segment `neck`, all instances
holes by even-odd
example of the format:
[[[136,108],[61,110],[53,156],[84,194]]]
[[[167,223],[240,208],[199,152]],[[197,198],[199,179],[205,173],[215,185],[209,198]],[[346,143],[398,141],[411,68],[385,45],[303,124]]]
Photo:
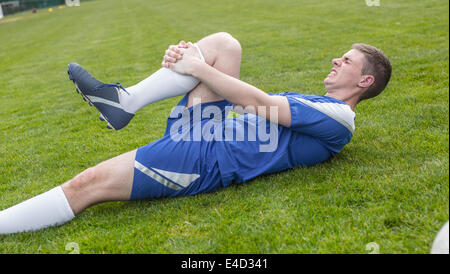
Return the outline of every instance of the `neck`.
[[[360,94],[359,92],[346,92],[330,91],[329,89],[325,95],[326,96],[331,97],[342,101],[345,102],[354,112],[356,105],[357,105]]]

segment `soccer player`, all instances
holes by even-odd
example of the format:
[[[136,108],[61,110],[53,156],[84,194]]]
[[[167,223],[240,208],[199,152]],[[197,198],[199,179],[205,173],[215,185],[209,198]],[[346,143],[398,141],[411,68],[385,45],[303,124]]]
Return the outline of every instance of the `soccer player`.
[[[216,33],[203,38],[195,44],[182,42],[178,45],[172,45],[165,53],[161,69],[134,86],[124,88],[119,84],[106,84],[97,80],[76,63],[70,63],[68,69],[69,77],[76,85],[83,98],[98,109],[102,120],[106,120],[109,128],[118,130],[126,126],[140,108],[159,100],[185,94],[168,118],[166,132],[161,139],[103,162],[82,172],[60,186],[0,212],[0,234],[14,233],[39,229],[68,222],[87,208],[101,202],[184,196],[214,191],[232,184],[241,183],[260,175],[277,172],[300,165],[307,166],[323,162],[339,152],[352,138],[355,128],[354,122],[356,105],[361,101],[378,95],[384,90],[390,78],[391,70],[390,62],[383,52],[372,46],[364,44],[355,44],[343,56],[332,60],[332,69],[324,81],[327,93],[323,95],[308,95],[292,92],[269,94],[251,85],[239,80],[241,49],[239,42],[228,33]],[[232,105],[245,115],[225,119]]]

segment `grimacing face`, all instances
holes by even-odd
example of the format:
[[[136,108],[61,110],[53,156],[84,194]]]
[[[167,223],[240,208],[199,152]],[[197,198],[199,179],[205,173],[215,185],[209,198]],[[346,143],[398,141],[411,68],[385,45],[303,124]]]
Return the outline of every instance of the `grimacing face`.
[[[344,54],[342,57],[333,59],[332,62],[333,67],[331,71],[328,75],[324,80],[325,87],[329,93],[335,90],[346,89],[352,90],[356,87],[358,87],[362,76],[361,72],[363,67],[365,57],[363,53],[355,49],[351,49],[351,50]]]

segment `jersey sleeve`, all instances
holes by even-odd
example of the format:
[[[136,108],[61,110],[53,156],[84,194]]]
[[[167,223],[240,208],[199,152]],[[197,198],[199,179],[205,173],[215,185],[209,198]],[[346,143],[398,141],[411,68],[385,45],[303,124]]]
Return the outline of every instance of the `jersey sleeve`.
[[[293,96],[290,94],[285,94],[289,102],[291,113],[291,122],[290,129],[296,132],[308,135],[317,139],[324,143],[328,148],[337,153],[351,140],[354,130],[354,112],[345,103],[334,100],[323,99],[326,97],[311,98],[299,96]]]

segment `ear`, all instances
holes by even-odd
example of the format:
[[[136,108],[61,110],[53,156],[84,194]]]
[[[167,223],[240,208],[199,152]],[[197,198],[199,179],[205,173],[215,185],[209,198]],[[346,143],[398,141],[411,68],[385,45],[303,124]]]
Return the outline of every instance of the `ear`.
[[[375,79],[375,77],[371,75],[362,75],[361,78],[360,82],[358,83],[358,87],[364,88],[368,88],[369,87],[374,83]]]

